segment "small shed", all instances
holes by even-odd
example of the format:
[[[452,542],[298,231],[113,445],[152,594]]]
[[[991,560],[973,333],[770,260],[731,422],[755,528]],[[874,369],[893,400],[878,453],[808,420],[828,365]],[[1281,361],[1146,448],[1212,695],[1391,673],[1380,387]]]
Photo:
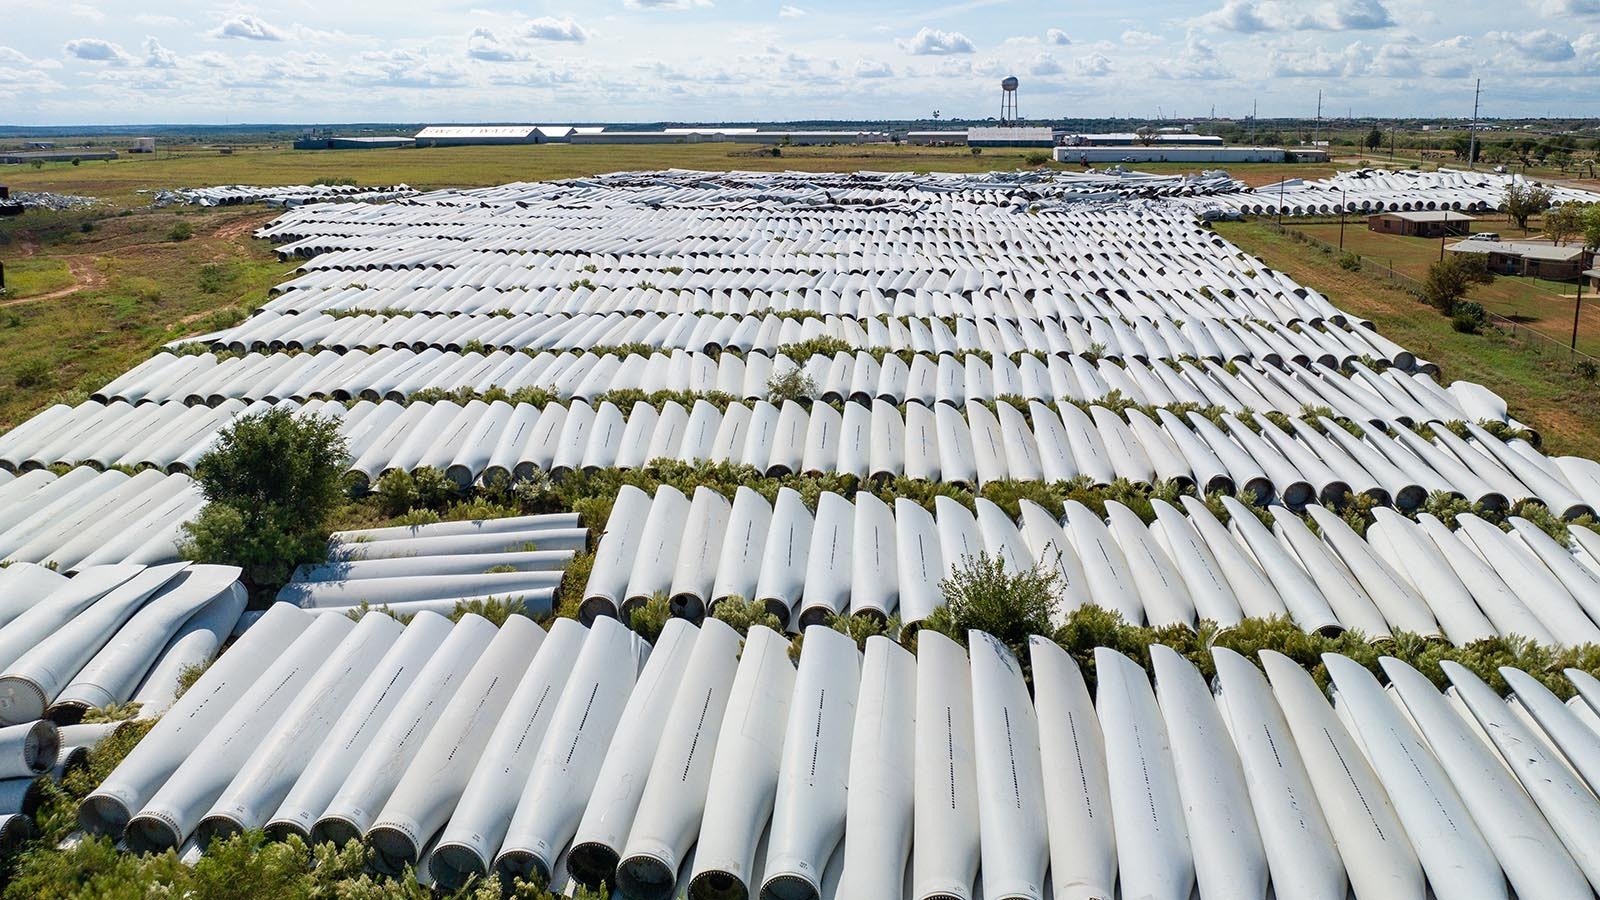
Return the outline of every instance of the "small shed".
[[[1369,231],[1406,236],[1432,238],[1451,236],[1467,236],[1470,232],[1470,223],[1476,220],[1471,215],[1447,210],[1430,210],[1426,211],[1401,211],[1378,213],[1368,217]]]

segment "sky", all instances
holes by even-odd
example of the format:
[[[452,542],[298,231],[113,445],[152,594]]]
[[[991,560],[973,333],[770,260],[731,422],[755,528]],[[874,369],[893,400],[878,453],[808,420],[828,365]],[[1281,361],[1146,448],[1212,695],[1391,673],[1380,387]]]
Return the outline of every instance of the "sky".
[[[1116,2],[845,0],[588,0],[584,1],[271,0],[235,5],[190,1],[0,0],[0,123],[21,125],[202,123],[489,122],[529,123],[861,119],[997,116],[1000,78],[1018,76],[1022,117],[1242,117],[1313,116],[1321,88],[1324,115],[1469,117],[1475,77],[1483,77],[1483,116],[1600,116],[1600,0],[1124,0]]]

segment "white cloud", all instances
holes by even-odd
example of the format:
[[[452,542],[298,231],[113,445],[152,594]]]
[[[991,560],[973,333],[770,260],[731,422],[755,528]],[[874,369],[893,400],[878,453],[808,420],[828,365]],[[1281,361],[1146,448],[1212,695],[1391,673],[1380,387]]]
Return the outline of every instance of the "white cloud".
[[[1226,79],[1233,76],[1223,63],[1220,55],[1214,47],[1192,32],[1186,39],[1184,48],[1176,57],[1157,65],[1157,74],[1164,78],[1179,81],[1205,81]]]
[[[527,59],[527,54],[499,37],[493,30],[483,27],[474,29],[468,36],[467,56],[474,59],[491,62],[509,62]]]
[[[1544,0],[1540,6],[1542,12],[1546,15],[1559,17],[1573,15],[1581,16],[1594,15],[1600,15],[1600,0]]]
[[[1275,48],[1268,52],[1267,61],[1269,70],[1274,77],[1334,77],[1354,74],[1351,57],[1346,53],[1336,53],[1317,48],[1303,51],[1283,48]]]
[[[958,32],[941,30],[923,27],[908,41],[899,42],[903,48],[914,55],[943,55],[975,52],[975,46],[965,35]]]
[[[1543,62],[1558,62],[1572,59],[1576,55],[1572,44],[1564,37],[1547,29],[1540,29],[1529,32],[1491,32],[1485,35],[1486,39],[1507,45],[1526,58]]]
[[[1163,37],[1149,32],[1137,30],[1125,30],[1120,37],[1121,44],[1137,47],[1151,47],[1165,42]]]
[[[582,43],[587,40],[589,33],[571,18],[557,19],[553,17],[542,17],[530,20],[523,32],[529,38],[545,41]]]
[[[162,68],[169,69],[178,67],[178,59],[175,53],[166,48],[154,37],[146,37],[143,47],[145,56],[144,66],[151,68]]]
[[[1066,70],[1050,53],[1039,53],[1033,59],[1028,67],[1029,74],[1037,76],[1044,76],[1060,74]]]
[[[255,16],[247,14],[239,14],[227,19],[209,33],[211,37],[222,39],[239,39],[259,41],[283,41],[287,37],[284,32]]]
[[[855,78],[872,79],[891,78],[895,76],[892,68],[887,62],[858,59],[854,69]]]
[[[116,44],[99,38],[81,38],[68,41],[64,46],[64,51],[68,56],[87,61],[123,63],[128,60],[127,54]]]
[[[782,5],[779,10],[779,18],[801,18],[808,14],[805,9],[791,5]]]
[[[712,0],[624,0],[624,6],[629,9],[640,10],[679,10],[713,6]]]
[[[1248,33],[1276,31],[1327,31],[1370,30],[1392,27],[1396,24],[1389,11],[1380,0],[1231,0],[1225,0],[1223,6],[1196,19],[1197,24],[1229,31]]]
[[[1112,65],[1110,60],[1102,54],[1095,53],[1087,57],[1077,59],[1073,61],[1073,67],[1075,74],[1085,77],[1098,77],[1108,75],[1112,70]]]
[[[1063,30],[1059,28],[1049,28],[1046,32],[1045,42],[1049,44],[1060,46],[1070,45],[1072,42],[1068,34]]]
[[[69,11],[72,15],[95,22],[102,22],[105,18],[105,14],[101,11],[85,3],[74,3],[69,6]]]

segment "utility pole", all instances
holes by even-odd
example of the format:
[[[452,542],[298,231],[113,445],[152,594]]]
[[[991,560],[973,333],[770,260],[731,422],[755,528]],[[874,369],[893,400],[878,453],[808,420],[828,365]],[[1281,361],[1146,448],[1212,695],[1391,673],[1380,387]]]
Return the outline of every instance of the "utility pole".
[[[1312,145],[1315,147],[1320,136],[1320,126],[1322,118],[1322,104],[1323,92],[1319,88],[1317,98],[1316,116],[1313,133],[1313,140]]]
[[[1395,158],[1395,137],[1396,125],[1391,122],[1390,131],[1390,149],[1391,165]]]
[[[1574,316],[1574,322],[1571,343],[1571,350],[1575,354],[1576,341],[1577,337],[1579,321],[1579,313],[1581,312],[1582,294],[1584,282],[1584,276],[1580,273],[1577,289],[1577,295]]]
[[[1475,81],[1474,109],[1470,126],[1470,134],[1468,160],[1469,170],[1475,169],[1475,163],[1478,129],[1479,103],[1481,92],[1481,78]]]
[[[1250,141],[1252,146],[1256,144],[1257,116],[1258,116],[1257,105],[1257,101],[1253,98],[1252,103],[1251,124]]]

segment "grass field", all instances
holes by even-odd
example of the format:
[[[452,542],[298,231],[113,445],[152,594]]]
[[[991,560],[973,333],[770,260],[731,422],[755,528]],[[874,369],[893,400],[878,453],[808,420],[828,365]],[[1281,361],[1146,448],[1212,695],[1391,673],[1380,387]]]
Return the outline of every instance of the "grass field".
[[[918,147],[884,144],[855,146],[782,148],[782,156],[762,155],[761,149],[745,145],[710,144],[637,146],[548,144],[527,146],[425,148],[421,149],[301,151],[244,147],[225,157],[214,150],[193,150],[80,164],[52,163],[41,168],[7,167],[0,169],[0,178],[16,189],[94,195],[128,207],[149,202],[135,191],[230,184],[269,185],[306,184],[318,178],[351,178],[366,186],[404,183],[420,188],[466,187],[585,176],[617,171],[669,168],[826,171],[930,171],[971,172],[1025,168],[1028,150],[988,148],[976,157],[966,147]],[[1230,169],[1233,176],[1253,185],[1279,181],[1286,177],[1324,178],[1333,172],[1333,166],[1261,164]],[[1199,166],[1167,163],[1138,165],[1138,170],[1169,174],[1198,171]]]
[[[1443,383],[1459,379],[1483,383],[1507,399],[1513,415],[1542,432],[1547,453],[1593,456],[1600,445],[1600,394],[1594,383],[1577,375],[1564,352],[1539,352],[1536,347],[1490,329],[1479,335],[1454,332],[1449,321],[1408,294],[1369,275],[1341,268],[1335,255],[1321,253],[1256,221],[1216,223],[1217,232],[1267,264],[1324,293],[1333,304],[1372,321],[1381,333],[1441,367]]]
[[[1521,277],[1498,276],[1492,284],[1472,286],[1467,298],[1483,305],[1488,311],[1513,320],[1562,344],[1571,340],[1576,284]],[[1440,258],[1440,240],[1377,233],[1368,230],[1363,218],[1355,217],[1345,225],[1344,248],[1361,256],[1368,263],[1420,282],[1426,277],[1429,266]],[[1593,314],[1580,320],[1577,349],[1600,357],[1600,319]],[[1339,244],[1339,226],[1335,223],[1294,224],[1290,226],[1328,244]],[[1495,231],[1510,241],[1523,237],[1513,223],[1481,219],[1474,223],[1474,231]],[[1591,308],[1591,313],[1600,313],[1600,308]],[[1537,238],[1537,227],[1529,233]]]
[[[218,210],[143,211],[97,219],[89,212],[54,213],[34,212],[0,223],[0,252],[4,252],[8,284],[19,289],[0,296],[0,433],[53,402],[80,403],[86,394],[142,360],[163,342],[235,323],[265,298],[265,291],[293,267],[278,263],[268,242],[255,240],[249,234],[275,214],[256,207]],[[169,233],[178,221],[191,223],[196,236],[184,241],[170,240]],[[83,222],[93,223],[91,232],[81,231]]]

